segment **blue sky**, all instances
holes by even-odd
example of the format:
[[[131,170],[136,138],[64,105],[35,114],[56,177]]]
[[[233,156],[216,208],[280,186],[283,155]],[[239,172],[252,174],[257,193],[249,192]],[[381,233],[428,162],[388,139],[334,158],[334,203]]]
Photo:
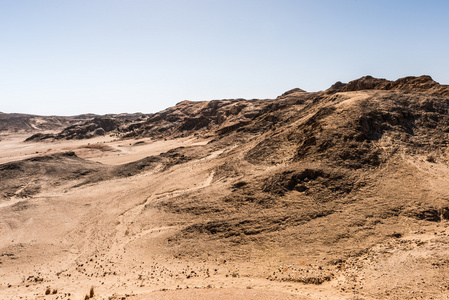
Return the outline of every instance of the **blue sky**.
[[[299,87],[308,91],[324,90],[337,81],[345,82],[367,75],[389,79],[426,74],[443,84],[449,84],[449,1],[379,0],[374,1],[344,0],[285,1],[281,0],[80,0],[73,1],[55,0],[0,0],[0,111],[53,115],[71,115],[85,113],[156,112],[183,100],[206,100],[230,98],[273,98],[292,88]]]

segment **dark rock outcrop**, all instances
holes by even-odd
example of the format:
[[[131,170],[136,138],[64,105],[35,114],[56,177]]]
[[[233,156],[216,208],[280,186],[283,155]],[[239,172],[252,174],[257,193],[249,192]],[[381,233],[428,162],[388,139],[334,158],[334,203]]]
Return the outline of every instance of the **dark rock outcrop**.
[[[427,75],[416,77],[412,76],[401,78],[395,81],[391,81],[384,79],[375,78],[371,76],[365,76],[345,84],[338,82],[326,91],[330,93],[340,92],[344,92],[366,90],[395,90],[413,92],[424,92],[436,95],[449,96],[449,86],[440,84]]]

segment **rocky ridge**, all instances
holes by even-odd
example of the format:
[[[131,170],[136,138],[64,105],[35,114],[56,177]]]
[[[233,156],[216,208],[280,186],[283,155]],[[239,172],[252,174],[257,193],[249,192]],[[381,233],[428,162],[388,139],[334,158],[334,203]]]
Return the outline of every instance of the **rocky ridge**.
[[[70,209],[70,218],[78,219],[82,228],[70,228],[60,233],[66,246],[76,244],[77,265],[64,267],[64,274],[105,283],[104,293],[108,293],[107,278],[116,276],[133,285],[132,290],[174,282],[173,289],[188,286],[196,279],[214,284],[222,277],[241,282],[246,278],[263,281],[263,286],[273,283],[289,284],[289,292],[302,289],[311,294],[316,286],[342,298],[393,299],[438,299],[447,294],[449,267],[445,256],[449,248],[449,98],[446,86],[437,83],[427,76],[405,78],[392,81],[367,76],[346,84],[338,82],[326,91],[309,93],[295,88],[274,99],[258,100],[184,101],[161,112],[128,120],[104,116],[70,127],[47,139],[62,141],[92,137],[97,130],[116,136],[113,152],[106,143],[82,146],[101,149],[99,157],[130,153],[152,141],[176,140],[180,142],[170,150],[128,163],[106,165],[68,153],[44,155],[0,165],[2,192],[0,206],[18,200],[5,209],[6,225],[0,228],[5,235],[16,230],[18,215],[27,222],[34,209],[46,210],[44,204],[35,199],[43,197],[52,203],[51,210],[68,203],[79,212],[77,217]],[[5,255],[2,267],[15,268],[18,262]],[[35,245],[24,240],[22,253],[32,253]],[[123,260],[137,272],[125,277]],[[38,139],[29,139],[28,145],[41,145]],[[50,272],[46,276],[55,282],[60,279]],[[181,141],[189,140],[200,141],[184,146]],[[188,267],[176,270],[184,262]],[[66,221],[65,208],[60,211]]]
[[[366,90],[411,93],[423,93],[429,97],[444,97],[449,96],[449,86],[437,83],[429,76],[407,77],[392,81],[366,76],[346,84],[338,82],[324,92],[308,93],[298,88],[287,91],[276,99],[254,100],[237,99],[204,101],[183,101],[172,107],[157,113],[146,115],[142,114],[118,116],[112,115],[98,116],[83,123],[71,126],[56,134],[31,136],[28,140],[61,139],[87,139],[99,135],[110,134],[124,138],[150,137],[159,138],[171,138],[190,135],[203,136],[223,135],[227,133],[239,130],[251,130],[249,128],[257,124],[253,131],[267,130],[268,126],[262,125],[262,121],[271,124],[277,123],[275,111],[285,110],[295,105],[307,103],[307,109],[320,106],[332,95],[347,92],[353,92]],[[407,94],[401,94],[402,98]]]
[[[10,113],[12,114],[4,113],[0,113],[0,133],[4,132],[27,133],[46,131],[58,131],[63,129],[68,126],[75,124],[80,124],[93,117],[93,115],[88,114],[69,117],[55,116],[41,116],[26,114]]]

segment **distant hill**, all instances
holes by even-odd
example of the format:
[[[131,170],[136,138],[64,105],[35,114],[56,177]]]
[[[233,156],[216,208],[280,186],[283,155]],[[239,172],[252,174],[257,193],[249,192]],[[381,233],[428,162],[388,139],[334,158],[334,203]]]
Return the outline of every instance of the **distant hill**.
[[[61,130],[66,127],[75,124],[81,123],[85,121],[94,117],[94,115],[89,114],[69,117],[57,116],[41,116],[28,114],[8,113],[0,113],[0,132],[19,132],[26,133],[31,132],[48,131],[52,131]]]
[[[40,133],[50,131],[62,131],[68,127],[73,126],[82,126],[86,123],[100,116],[93,114],[84,114],[73,116],[44,116],[28,114],[10,113],[4,113],[0,112],[0,132],[29,133]],[[144,114],[140,113],[132,114],[127,114],[110,114],[101,117],[106,118],[112,118],[121,121],[140,119]]]

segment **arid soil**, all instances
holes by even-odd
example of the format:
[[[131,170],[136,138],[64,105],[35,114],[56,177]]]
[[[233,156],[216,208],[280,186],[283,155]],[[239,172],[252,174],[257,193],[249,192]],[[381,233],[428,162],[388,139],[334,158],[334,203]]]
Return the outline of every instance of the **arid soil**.
[[[294,88],[275,99],[253,100],[185,101],[156,114],[94,116],[63,126],[17,130],[22,125],[0,131],[0,299],[84,299],[92,293],[93,299],[449,299],[449,88],[425,76],[388,81],[367,76],[347,84],[337,83],[326,91],[313,93]],[[14,124],[25,124],[15,119]]]

